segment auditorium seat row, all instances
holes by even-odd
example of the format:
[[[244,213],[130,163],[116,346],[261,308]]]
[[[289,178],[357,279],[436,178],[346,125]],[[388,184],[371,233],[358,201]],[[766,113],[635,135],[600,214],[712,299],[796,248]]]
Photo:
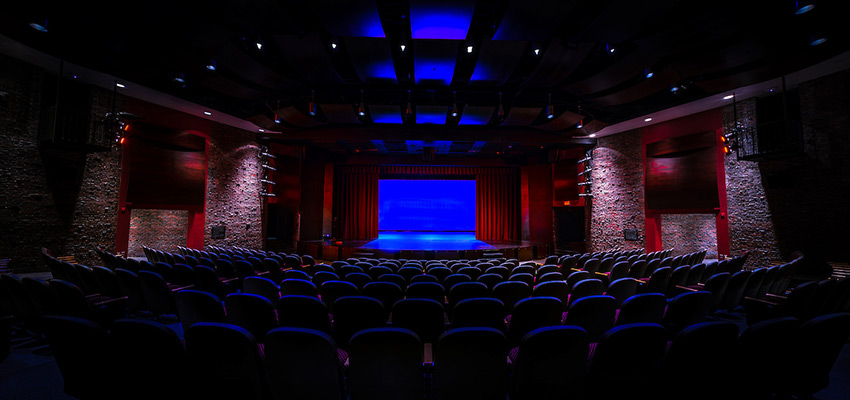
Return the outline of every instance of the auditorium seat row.
[[[741,330],[734,322],[712,321],[694,324],[674,334],[657,323],[624,324],[608,330],[593,344],[586,330],[572,325],[541,327],[526,334],[512,352],[509,339],[501,330],[485,327],[463,327],[444,332],[432,345],[426,345],[414,331],[397,327],[364,329],[353,334],[347,345],[347,358],[341,362],[336,341],[326,333],[306,328],[278,327],[259,339],[238,325],[200,321],[186,330],[184,340],[165,325],[145,320],[121,319],[106,327],[78,317],[46,316],[47,336],[65,382],[65,393],[81,399],[203,398],[208,399],[370,399],[512,399],[704,399],[721,398],[744,399],[811,395],[829,384],[829,372],[850,333],[850,313],[833,313],[803,322],[790,316],[766,320]]]

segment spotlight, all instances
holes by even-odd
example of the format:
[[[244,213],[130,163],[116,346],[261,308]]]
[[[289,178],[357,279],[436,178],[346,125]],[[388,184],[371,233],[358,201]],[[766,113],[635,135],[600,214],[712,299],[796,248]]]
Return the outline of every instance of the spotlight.
[[[729,100],[734,98],[734,94],[730,94],[725,96],[724,95],[723,100]]]
[[[258,131],[261,132],[265,132],[265,130],[261,128],[259,128]]]
[[[588,137],[593,138],[597,137],[596,136],[596,134],[594,133],[592,133],[588,135]]]
[[[467,53],[472,53],[473,51],[473,47],[472,45],[468,45],[467,48]]]
[[[121,83],[117,83],[116,81],[116,87],[121,88],[125,88],[125,85]]]
[[[539,55],[540,54],[540,50],[539,48],[535,48],[533,51],[535,55]]]
[[[653,77],[654,76],[654,72],[650,70],[645,70],[645,78],[647,78],[648,79]]]
[[[258,41],[255,43],[257,50],[262,50],[264,45],[263,44],[262,42]]]
[[[547,118],[547,119],[551,119],[554,118],[554,107],[552,103],[551,94],[550,92],[548,95]]]
[[[610,43],[606,43],[606,49],[608,54],[614,53],[616,50],[616,48],[612,46],[611,45]]]
[[[213,59],[214,60],[210,60],[205,67],[207,69],[211,71],[215,71],[217,67],[216,65],[216,61]]]
[[[803,5],[801,6],[799,1],[798,1],[794,3],[796,4],[795,16],[796,15],[800,15],[808,12],[815,8],[815,4],[808,2],[803,2]]]
[[[331,48],[334,49],[338,48],[336,47],[338,46],[336,42],[332,42],[331,44]]]
[[[577,123],[576,127],[577,129],[581,129],[583,126],[583,119],[582,119]]]
[[[653,120],[652,119],[651,117],[648,117],[644,119],[645,122],[649,122]]]
[[[277,103],[277,107],[274,111],[274,122],[278,124],[281,122],[279,116],[277,112],[280,108],[280,102],[278,99]]]
[[[670,91],[676,93],[674,92],[678,92],[680,89],[681,88],[677,85],[670,87]]]
[[[406,45],[402,44],[400,46],[401,51],[404,52],[406,48]]]
[[[360,102],[358,106],[358,115],[361,116],[365,116],[366,112],[365,111],[364,94],[364,90],[361,89],[361,97]]]
[[[174,82],[181,86],[185,86],[186,82],[185,79],[185,75],[181,73],[177,73],[172,79],[173,81]]]
[[[456,117],[458,116],[456,98],[456,93],[457,92],[453,91],[453,102],[451,106],[451,115],[452,117]]]
[[[204,113],[203,111],[204,115],[211,116],[212,114],[212,113],[208,111],[204,111]]]
[[[410,120],[410,119],[413,115],[413,113],[411,101],[411,92],[412,91],[408,90],[408,99],[404,113],[404,115],[405,119]]]

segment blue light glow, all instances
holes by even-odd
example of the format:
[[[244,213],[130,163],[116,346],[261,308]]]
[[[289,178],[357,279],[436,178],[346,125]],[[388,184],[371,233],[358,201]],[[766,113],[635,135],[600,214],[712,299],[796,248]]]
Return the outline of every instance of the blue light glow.
[[[396,106],[370,105],[371,118],[374,123],[389,124],[401,124],[402,122],[400,108]]]
[[[393,83],[396,83],[396,75],[394,66],[392,60],[377,61],[372,63],[366,67],[365,75],[362,79],[368,81],[375,80],[381,80],[385,81],[389,80]]]
[[[475,197],[476,180],[379,180],[379,230],[426,231],[464,231],[471,232],[475,230]]]
[[[434,109],[433,107],[417,107],[416,114],[416,124],[438,124],[442,125],[446,123],[447,115],[447,107],[438,107],[438,109]]]
[[[462,40],[466,38],[475,6],[474,2],[468,1],[437,1],[429,0],[426,5],[423,1],[420,5],[415,1],[411,1],[410,8],[410,15],[411,33],[413,39],[445,39]]]
[[[455,59],[422,59],[416,58],[414,70],[416,83],[447,85],[451,83],[455,67]]]

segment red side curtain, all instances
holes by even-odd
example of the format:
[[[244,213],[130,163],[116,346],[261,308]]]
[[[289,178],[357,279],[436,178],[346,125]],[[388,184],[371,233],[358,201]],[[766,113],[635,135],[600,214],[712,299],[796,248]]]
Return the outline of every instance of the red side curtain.
[[[515,168],[481,168],[476,174],[476,238],[480,240],[490,240],[511,241],[519,239],[519,213],[520,209],[519,198],[519,186],[517,182],[517,174]]]
[[[336,232],[338,237],[349,240],[365,240],[378,238],[378,180],[380,169],[376,166],[344,166],[337,169],[335,175],[335,214],[337,218]]]

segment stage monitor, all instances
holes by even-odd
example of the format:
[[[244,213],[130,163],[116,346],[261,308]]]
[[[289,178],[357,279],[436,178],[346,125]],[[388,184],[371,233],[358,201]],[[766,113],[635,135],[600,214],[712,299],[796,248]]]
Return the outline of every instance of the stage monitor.
[[[416,180],[382,179],[379,182],[379,231],[469,232],[474,232],[476,221],[476,180]]]

